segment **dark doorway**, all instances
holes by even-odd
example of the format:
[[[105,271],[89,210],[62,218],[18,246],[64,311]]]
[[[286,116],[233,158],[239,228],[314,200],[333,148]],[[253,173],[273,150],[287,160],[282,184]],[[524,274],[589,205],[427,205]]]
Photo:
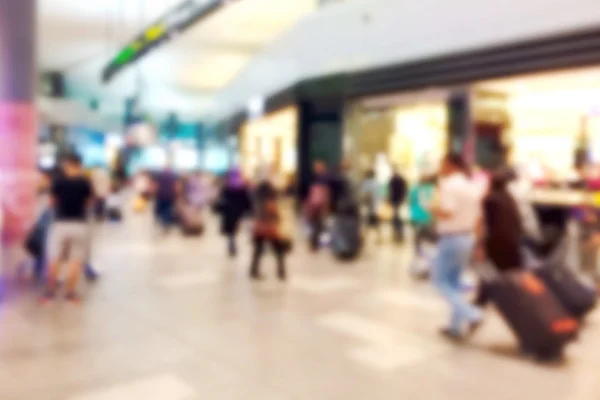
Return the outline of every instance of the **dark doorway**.
[[[505,147],[503,143],[503,139],[504,125],[500,124],[486,123],[476,123],[474,127],[475,133],[475,161],[477,165],[486,170],[492,170],[505,165],[506,159],[506,154]]]

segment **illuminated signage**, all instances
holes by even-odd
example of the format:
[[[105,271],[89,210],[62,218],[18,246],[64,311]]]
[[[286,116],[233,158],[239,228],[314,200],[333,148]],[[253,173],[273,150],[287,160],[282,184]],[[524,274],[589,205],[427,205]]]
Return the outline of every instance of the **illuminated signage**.
[[[181,33],[187,28],[201,19],[206,17],[221,7],[232,1],[225,0],[186,0],[147,28],[131,42],[124,47],[116,56],[104,69],[102,73],[102,80],[106,83],[125,67],[135,62],[150,51],[171,38]]]

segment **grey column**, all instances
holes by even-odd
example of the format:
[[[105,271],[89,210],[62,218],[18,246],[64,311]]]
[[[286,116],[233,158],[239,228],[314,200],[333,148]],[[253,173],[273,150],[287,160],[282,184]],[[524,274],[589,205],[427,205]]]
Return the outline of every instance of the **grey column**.
[[[36,12],[37,0],[0,0],[0,101],[33,102],[35,95],[37,66],[36,61]]]
[[[33,219],[36,205],[36,175],[38,133],[37,126],[37,113],[35,107],[36,81],[36,12],[37,0],[0,0],[0,199],[4,216],[3,237],[7,242],[12,243],[23,238]]]
[[[472,115],[472,100],[469,91],[466,89],[453,92],[448,101],[447,106],[449,119],[448,128],[448,148],[449,152],[462,154],[467,161],[472,162],[474,158],[474,137]]]

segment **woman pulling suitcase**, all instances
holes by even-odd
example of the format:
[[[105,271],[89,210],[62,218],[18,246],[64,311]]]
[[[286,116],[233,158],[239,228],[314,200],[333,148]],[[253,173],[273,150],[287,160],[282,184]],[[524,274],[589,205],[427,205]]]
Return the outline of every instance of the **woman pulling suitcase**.
[[[560,358],[565,345],[577,336],[578,323],[564,308],[551,291],[547,289],[543,282],[530,272],[525,271],[521,248],[521,243],[523,236],[523,227],[518,206],[507,189],[509,177],[506,172],[500,171],[493,176],[489,191],[483,202],[483,216],[478,234],[479,240],[476,256],[480,262],[487,260],[495,267],[496,271],[491,279],[482,279],[475,304],[480,307],[485,306],[489,301],[493,302],[518,337],[523,353],[533,355],[542,361],[552,361]]]
[[[508,177],[503,171],[493,174],[489,191],[483,201],[483,212],[481,224],[478,231],[479,245],[476,249],[478,261],[489,260],[500,273],[524,270],[521,248],[521,241],[523,237],[523,229],[519,210],[512,196],[507,189]],[[475,304],[483,308],[487,303],[489,298],[487,284],[481,282]]]

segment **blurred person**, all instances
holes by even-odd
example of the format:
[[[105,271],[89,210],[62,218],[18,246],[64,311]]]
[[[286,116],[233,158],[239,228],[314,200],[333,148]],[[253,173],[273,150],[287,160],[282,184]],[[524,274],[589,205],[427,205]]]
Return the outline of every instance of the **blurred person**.
[[[254,190],[254,197],[255,203],[261,205],[265,201],[277,197],[277,190],[272,178],[271,174],[266,170],[260,172],[256,186]]]
[[[367,224],[368,230],[375,230],[377,237],[377,243],[381,244],[382,240],[381,230],[380,227],[379,208],[382,204],[380,196],[379,183],[376,178],[374,170],[368,170],[363,181],[361,190],[363,201],[367,210]]]
[[[333,196],[335,196],[335,200],[331,203],[335,203],[335,213],[334,217],[337,218],[338,216],[345,217],[352,215],[353,217],[360,217],[360,191],[350,174],[350,165],[348,161],[343,161],[340,165],[338,172],[332,180],[334,182],[332,190],[336,192]],[[360,218],[359,218],[358,222],[360,226]]]
[[[423,269],[418,266],[423,260],[426,264],[427,273],[429,272],[430,260],[425,259],[431,255],[425,253],[424,242],[434,242],[436,239],[436,235],[433,216],[430,210],[430,208],[433,203],[435,192],[435,178],[432,176],[424,176],[410,189],[408,197],[409,201],[410,218],[415,234],[414,242],[415,250],[415,257],[412,264],[412,271],[420,273]]]
[[[208,180],[200,170],[188,177],[186,188],[186,199],[188,204],[197,211],[201,212],[210,201],[212,196],[212,189]]]
[[[438,244],[438,250],[432,271],[432,281],[451,306],[451,318],[449,326],[441,330],[442,334],[450,339],[459,340],[463,338],[465,323],[467,327],[467,332],[474,331],[481,321],[482,315],[480,310],[463,298],[463,288],[461,281],[463,271],[469,262],[474,248],[476,226],[481,214],[481,198],[480,189],[469,177],[469,170],[462,157],[456,154],[449,154],[444,158],[440,171],[440,179],[438,185],[438,197],[432,206],[431,211],[436,220],[436,226],[439,237]]]
[[[330,248],[336,258],[345,261],[349,261],[354,259],[359,256],[363,248],[363,239],[361,219],[361,207],[360,200],[357,195],[358,193],[354,188],[350,179],[346,175],[343,189],[343,193],[337,203],[337,207],[331,230]]]
[[[329,178],[330,198],[331,201],[330,208],[332,215],[337,213],[340,201],[344,200],[346,196],[354,194],[353,193],[352,183],[349,175],[350,164],[344,160],[340,164],[336,171],[333,172]]]
[[[207,179],[201,171],[197,171],[187,177],[184,190],[185,194],[185,199],[178,206],[178,212],[182,233],[187,236],[198,236],[204,233],[205,228],[204,217],[204,212],[205,206],[211,202],[213,197],[212,188]]]
[[[404,238],[404,223],[401,214],[401,208],[406,199],[407,193],[407,183],[404,177],[399,172],[397,168],[395,168],[388,185],[389,202],[393,210],[392,221],[395,242],[402,242]]]
[[[79,277],[84,265],[88,251],[89,229],[87,222],[87,211],[93,200],[93,193],[92,186],[88,179],[84,177],[81,159],[78,155],[73,154],[66,157],[62,163],[63,177],[56,179],[51,187],[51,201],[54,211],[54,221],[50,228],[48,249],[49,253],[50,264],[47,289],[42,300],[51,300],[55,295],[58,274],[61,261],[66,260],[70,267],[66,290],[66,298],[70,301],[79,301],[79,296],[76,291]]]
[[[142,213],[146,211],[148,207],[149,203],[153,197],[153,179],[151,173],[148,171],[141,171],[134,176],[133,181],[133,187],[135,196],[132,201],[132,208],[134,212],[138,213]],[[116,182],[117,186],[119,184]]]
[[[93,209],[95,218],[99,222],[103,221],[106,211],[106,200],[110,193],[112,188],[112,181],[109,172],[105,169],[99,166],[91,170],[91,180],[95,196]]]
[[[156,174],[153,185],[153,193],[155,198],[154,213],[156,220],[166,234],[176,222],[175,209],[176,205],[181,189],[181,184],[178,175],[174,172],[169,163],[163,170]]]
[[[285,258],[286,250],[286,241],[291,240],[283,235],[286,235],[282,230],[282,218],[277,201],[277,197],[275,193],[271,193],[262,198],[256,209],[254,224],[253,243],[254,247],[251,265],[249,274],[251,279],[258,280],[263,279],[260,270],[260,262],[265,250],[265,246],[268,245],[272,248],[277,260],[277,273],[280,280],[286,280]]]
[[[114,222],[120,222],[123,217],[123,198],[122,191],[118,183],[114,183],[111,188],[110,194],[107,196],[106,203],[106,216],[109,221]]]
[[[239,170],[235,169],[228,173],[226,182],[222,189],[217,201],[216,208],[221,217],[221,233],[227,237],[228,241],[228,252],[231,258],[237,256],[237,247],[236,238],[240,223],[244,217],[251,213],[252,209],[251,196],[248,187],[243,179]]]
[[[330,204],[330,189],[327,174],[327,166],[321,161],[316,161],[313,166],[313,179],[306,202],[304,206],[304,210],[305,216],[310,226],[310,244],[311,250],[315,252],[319,250],[321,237],[325,230],[326,226],[326,220],[328,216]]]
[[[525,269],[522,257],[521,246],[524,231],[518,207],[513,197],[507,188],[509,181],[511,177],[507,171],[498,171],[492,176],[489,191],[483,201],[483,212],[478,234],[478,244],[476,255],[479,262],[489,260],[495,269],[502,273]],[[480,284],[475,304],[481,307],[485,306],[489,299],[489,289],[483,280]]]
[[[592,279],[597,283],[600,291],[600,270],[598,270],[598,248],[600,248],[600,223],[599,210],[592,206],[580,207],[578,214],[579,224],[579,264],[582,272],[590,274]]]
[[[146,171],[142,171],[135,176],[133,185],[135,190],[136,194],[142,198],[147,201],[152,197],[152,178],[150,172]]]
[[[50,207],[50,192],[52,184],[52,178],[50,173],[45,171],[40,171],[37,192],[37,204],[36,221],[31,231],[28,235],[25,242],[25,248],[34,260],[33,267],[33,279],[34,283],[41,283],[43,279],[46,265],[46,245],[49,229],[52,219],[52,213]]]

